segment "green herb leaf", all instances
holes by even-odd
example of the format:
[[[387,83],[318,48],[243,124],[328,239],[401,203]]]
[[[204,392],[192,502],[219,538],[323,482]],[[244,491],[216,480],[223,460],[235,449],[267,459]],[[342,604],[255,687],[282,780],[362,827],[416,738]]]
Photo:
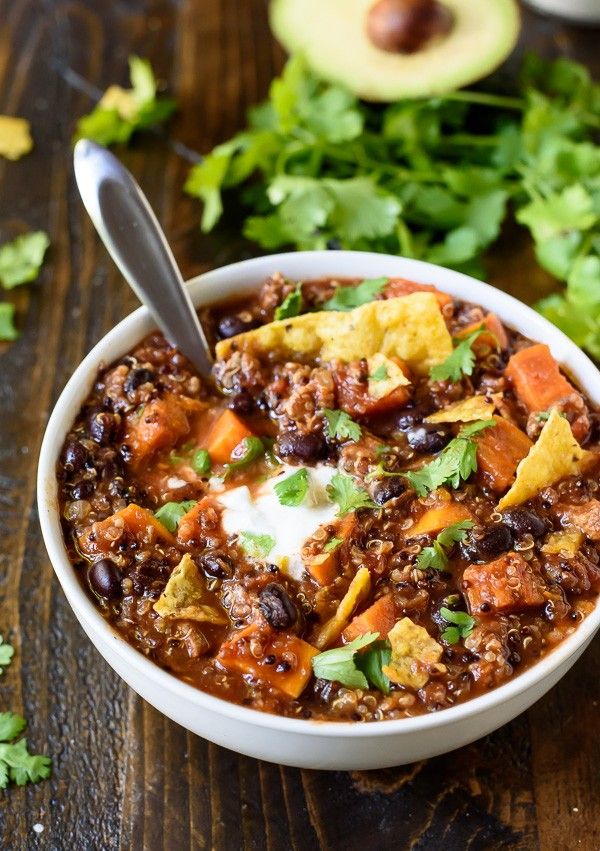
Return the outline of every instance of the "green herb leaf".
[[[14,648],[9,644],[4,642],[3,638],[0,634],[0,676],[4,671],[4,670],[10,663],[14,654]],[[0,733],[0,740],[2,738]]]
[[[0,742],[7,742],[11,741],[19,735],[26,728],[27,724],[26,719],[16,713],[8,712],[0,712]]]
[[[342,544],[343,540],[334,536],[325,544],[323,548],[323,552],[328,553],[333,552],[339,548]]]
[[[389,378],[388,370],[385,364],[381,364],[369,377],[370,381],[378,382],[386,380]]]
[[[364,508],[379,508],[371,499],[367,491],[359,487],[351,477],[338,472],[334,474],[329,485],[327,487],[327,492],[331,500],[340,506],[336,516],[342,516],[352,511]]]
[[[471,438],[481,430],[495,426],[495,420],[487,420],[474,422],[462,427],[457,437],[452,440],[433,461],[416,471],[411,471],[401,474],[407,478],[415,490],[418,496],[424,496],[439,487],[448,485],[455,489],[459,487],[461,481],[467,480],[471,474],[477,470],[477,443]]]
[[[169,502],[165,504],[155,512],[156,519],[164,525],[170,533],[175,533],[182,517],[197,504],[197,500],[187,500],[179,502]]]
[[[375,642],[379,637],[379,633],[369,633],[359,637],[342,647],[331,649],[318,654],[312,658],[312,664],[314,675],[318,678],[339,682],[346,687],[368,689],[367,676],[355,665],[355,656],[357,651]]]
[[[240,533],[239,537],[239,541],[246,554],[255,559],[263,559],[267,557],[275,545],[276,541],[274,537],[268,534],[259,534],[245,531]]]
[[[281,505],[290,506],[300,506],[305,499],[309,489],[309,483],[308,472],[305,468],[301,468],[294,473],[274,485],[274,490]]]
[[[14,305],[3,301],[0,305],[0,341],[13,341],[19,337],[19,333],[14,325],[14,317],[15,309]]]
[[[331,438],[336,438],[340,440],[350,439],[356,442],[360,439],[362,432],[360,425],[353,420],[345,411],[324,408],[323,413],[327,421],[327,435]]]
[[[198,475],[203,476],[208,474],[211,469],[211,460],[209,452],[205,449],[198,449],[193,454],[191,460],[191,467]]]
[[[263,441],[258,437],[252,435],[242,439],[234,449],[231,454],[231,461],[225,465],[225,475],[226,477],[248,466],[265,455],[265,447]]]
[[[475,355],[472,349],[472,346],[476,339],[485,331],[482,327],[473,332],[455,347],[452,353],[440,364],[434,365],[430,371],[430,378],[434,381],[443,381],[448,379],[455,382],[460,380],[463,375],[472,375],[475,362]]]
[[[366,279],[356,286],[338,286],[331,298],[324,302],[321,308],[327,311],[349,311],[361,306],[374,300],[380,295],[388,283],[389,279],[385,277],[370,279]]]
[[[440,607],[440,616],[448,623],[454,625],[447,628],[442,634],[442,639],[450,644],[456,643],[462,638],[466,638],[471,634],[476,623],[475,619],[465,612],[452,611],[445,607]]]
[[[301,313],[303,300],[302,299],[302,286],[301,282],[297,282],[294,290],[287,295],[281,304],[275,310],[274,316],[275,320],[281,320],[291,318],[297,316]]]
[[[363,653],[359,653],[355,658],[356,667],[363,672],[369,683],[371,685],[386,695],[390,693],[390,680],[383,671],[383,666],[388,666],[391,659],[391,647],[389,641],[385,640],[377,640],[370,645]]]
[[[33,755],[28,752],[26,739],[22,739],[12,742],[26,727],[26,720],[15,713],[7,712],[0,712],[0,789],[6,788],[11,781],[19,785],[24,785],[28,783],[35,783],[42,779],[49,777],[51,772],[51,759],[45,756]]]
[[[463,541],[468,530],[474,526],[473,522],[468,520],[463,520],[451,525],[439,533],[432,545],[423,548],[417,557],[415,564],[417,568],[424,570],[431,568],[442,571],[445,570],[448,564],[448,553],[456,543]]]
[[[34,280],[38,277],[43,261],[45,253],[50,243],[47,234],[41,230],[20,235],[12,241],[0,246],[0,281],[5,289],[11,289],[17,286]]]

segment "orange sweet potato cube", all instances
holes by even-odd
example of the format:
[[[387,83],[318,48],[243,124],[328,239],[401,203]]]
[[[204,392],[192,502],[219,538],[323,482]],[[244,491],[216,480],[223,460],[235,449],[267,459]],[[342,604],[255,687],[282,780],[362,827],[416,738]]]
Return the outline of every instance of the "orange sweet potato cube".
[[[506,613],[532,607],[543,605],[546,600],[541,579],[534,573],[533,569],[522,556],[514,552],[510,552],[487,564],[473,565],[464,571],[462,585],[472,614],[494,612]]]
[[[93,523],[79,538],[79,546],[86,555],[93,555],[99,553],[108,553],[115,550],[126,534],[138,541],[147,544],[160,540],[167,544],[175,544],[175,539],[162,523],[158,521],[151,511],[132,503],[104,520]]]
[[[479,478],[496,493],[502,493],[508,489],[514,480],[516,469],[519,463],[529,452],[532,442],[527,435],[511,422],[501,417],[495,416],[495,426],[487,429],[477,436],[477,458]]]
[[[360,614],[354,617],[350,623],[342,633],[344,641],[347,643],[362,635],[372,632],[377,632],[381,638],[386,638],[395,623],[395,606],[391,595],[385,595],[374,602],[370,607]]]

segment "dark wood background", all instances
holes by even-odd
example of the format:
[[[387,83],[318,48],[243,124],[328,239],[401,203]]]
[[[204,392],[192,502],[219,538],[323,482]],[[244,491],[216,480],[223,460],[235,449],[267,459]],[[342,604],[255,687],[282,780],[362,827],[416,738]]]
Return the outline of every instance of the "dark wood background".
[[[600,645],[597,641],[559,686],[524,715],[496,733],[460,751],[411,766],[374,772],[332,773],[294,770],[243,758],[193,736],[149,707],[120,681],[83,636],[55,579],[39,532],[34,490],[37,455],[48,412],[78,361],[105,332],[136,305],[101,247],[77,197],[71,170],[70,141],[76,117],[90,110],[94,96],[112,82],[126,82],[128,54],[147,55],[182,107],[167,136],[146,137],[120,153],[149,196],[187,277],[243,256],[248,251],[232,228],[206,239],[198,231],[199,206],[181,193],[191,151],[204,151],[240,127],[246,107],[263,97],[284,56],[269,36],[264,0],[0,0],[0,113],[24,115],[31,120],[37,148],[17,164],[0,160],[0,240],[27,228],[46,228],[53,244],[40,283],[14,293],[22,339],[0,353],[0,632],[10,635],[17,649],[14,663],[0,681],[0,708],[22,711],[29,720],[32,746],[54,757],[54,777],[36,786],[0,793],[0,847],[8,849],[303,849],[488,849],[600,849]],[[598,31],[572,30],[527,12],[523,42],[544,52],[584,59],[600,71]],[[530,300],[549,286],[518,234],[507,234],[491,263],[490,279]]]

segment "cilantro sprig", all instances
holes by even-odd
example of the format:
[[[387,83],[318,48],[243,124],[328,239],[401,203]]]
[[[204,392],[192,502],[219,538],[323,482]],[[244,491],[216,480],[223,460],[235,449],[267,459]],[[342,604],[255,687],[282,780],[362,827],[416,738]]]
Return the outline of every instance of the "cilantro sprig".
[[[14,654],[14,648],[9,644],[5,642],[2,635],[0,635],[0,676],[4,671],[4,670],[10,663]]]
[[[476,358],[472,348],[473,344],[484,332],[484,328],[478,328],[466,337],[463,341],[459,342],[448,357],[441,363],[433,366],[430,371],[430,378],[434,381],[443,381],[448,379],[454,382],[459,381],[463,375],[472,376]]]
[[[275,484],[273,489],[281,505],[288,506],[299,506],[304,502],[309,490],[309,478],[307,468],[301,468]]]
[[[349,311],[361,306],[372,301],[378,297],[390,280],[384,276],[372,279],[366,279],[356,286],[338,286],[335,291],[332,297],[322,304],[321,309],[327,311]]]
[[[3,244],[0,248],[0,282],[4,289],[10,290],[17,286],[33,281],[38,277],[46,251],[50,243],[48,236],[44,231],[35,231],[21,234],[13,240]]]
[[[379,508],[372,500],[367,491],[357,485],[353,478],[347,475],[337,472],[333,476],[327,488],[327,493],[332,502],[337,503],[339,508],[337,514],[338,518],[352,511],[364,508]]]
[[[295,317],[301,313],[303,303],[302,290],[302,286],[301,282],[297,282],[294,289],[288,294],[279,306],[275,309],[274,316],[275,320],[281,320]]]
[[[239,539],[239,543],[246,554],[255,559],[264,559],[269,555],[276,543],[275,538],[268,534],[253,533],[248,531],[240,532]]]
[[[326,432],[328,437],[342,440],[349,439],[355,441],[360,439],[362,432],[361,426],[352,419],[349,414],[342,410],[324,408],[323,413],[327,422]]]
[[[461,639],[467,638],[472,632],[476,623],[475,619],[465,612],[459,611],[454,611],[442,606],[439,613],[446,623],[451,624],[441,633],[441,639],[450,644],[456,644]]]
[[[357,667],[355,658],[358,651],[375,642],[379,637],[379,633],[373,632],[358,637],[342,647],[331,649],[318,654],[312,658],[312,666],[315,677],[331,681],[339,682],[346,687],[367,689],[369,685],[365,672]]]
[[[455,544],[463,541],[466,535],[467,531],[473,527],[474,523],[468,520],[463,520],[449,526],[437,535],[431,546],[424,547],[418,555],[415,563],[417,568],[423,570],[430,568],[441,571],[444,571],[448,565],[449,558],[449,554]]]
[[[467,480],[471,474],[477,470],[477,445],[474,436],[483,430],[495,426],[495,421],[491,419],[471,423],[462,427],[457,437],[450,441],[438,456],[419,470],[406,472],[402,474],[412,485],[418,496],[424,496],[439,487],[448,485],[455,489],[459,487],[461,481]]]
[[[180,502],[171,501],[166,503],[155,512],[156,519],[164,525],[170,533],[175,533],[181,520],[185,514],[193,508],[197,504],[197,500],[185,500]]]

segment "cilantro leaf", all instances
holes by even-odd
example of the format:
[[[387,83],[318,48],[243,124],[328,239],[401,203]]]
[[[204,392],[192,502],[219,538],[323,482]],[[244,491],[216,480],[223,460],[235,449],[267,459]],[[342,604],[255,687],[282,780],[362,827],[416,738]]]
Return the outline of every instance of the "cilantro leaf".
[[[441,636],[443,640],[450,644],[455,644],[462,638],[466,638],[470,636],[476,623],[475,619],[465,612],[459,612],[450,610],[442,606],[440,609],[440,614],[444,621],[452,625],[445,629]]]
[[[343,540],[339,538],[334,536],[325,544],[323,548],[323,552],[328,553],[333,552],[339,548],[342,544]]]
[[[0,676],[4,670],[10,663],[14,654],[14,648],[9,644],[4,642],[2,635],[0,635]],[[0,740],[2,738],[0,733]]]
[[[471,474],[477,470],[477,443],[471,438],[480,431],[495,425],[494,419],[474,422],[462,427],[457,437],[450,441],[438,456],[419,470],[402,473],[409,481],[415,490],[418,496],[423,496],[443,485],[449,485],[455,489],[459,487],[461,480],[467,480]]]
[[[384,363],[379,366],[374,371],[370,376],[369,374],[369,380],[377,382],[387,380],[389,377],[388,371]]]
[[[26,720],[19,715],[9,712],[0,712],[0,789],[6,788],[11,780],[18,785],[24,785],[28,783],[35,783],[42,779],[49,777],[51,770],[51,761],[49,757],[30,754],[27,749],[27,743],[25,739],[12,742],[26,727]]]
[[[383,666],[388,666],[391,659],[391,647],[389,641],[381,639],[373,642],[363,653],[356,654],[355,661],[356,667],[363,672],[369,683],[371,685],[387,695],[390,693],[390,681],[387,675],[383,671]]]
[[[19,333],[14,325],[14,320],[15,308],[13,304],[6,302],[0,302],[0,341],[13,341],[19,337]]]
[[[356,286],[338,286],[335,291],[333,296],[322,304],[321,309],[328,311],[348,311],[374,300],[380,295],[390,279],[383,277],[371,279],[366,279]]]
[[[169,532],[175,533],[182,517],[197,504],[197,500],[187,500],[179,502],[167,502],[155,512],[154,517],[166,527]]]
[[[39,274],[46,250],[50,243],[47,234],[41,230],[23,234],[12,241],[0,246],[0,282],[5,289],[11,289],[19,285],[35,280]]]
[[[417,568],[423,570],[431,568],[441,571],[445,570],[448,564],[448,553],[456,543],[463,541],[468,530],[474,525],[472,521],[464,520],[451,525],[438,534],[431,546],[424,547],[418,555],[415,563]]]
[[[371,499],[367,491],[359,487],[351,477],[338,472],[334,474],[329,485],[327,487],[327,492],[331,500],[340,506],[336,516],[342,516],[352,511],[364,508],[376,508],[378,507]]]
[[[375,642],[379,637],[379,633],[375,632],[360,636],[342,647],[331,649],[318,654],[312,658],[312,666],[315,677],[331,681],[339,682],[346,687],[368,689],[368,680],[363,671],[358,668],[355,662],[355,656],[357,651]]]
[[[470,334],[454,348],[453,352],[441,363],[433,366],[430,371],[430,378],[434,381],[443,381],[448,379],[454,382],[459,381],[462,375],[472,375],[475,362],[475,355],[472,349],[473,344],[481,334],[485,333],[485,329],[479,328],[474,331]]]
[[[302,309],[302,286],[301,282],[297,282],[294,290],[287,295],[281,304],[275,309],[274,320],[281,320],[291,318],[299,315]]]
[[[263,559],[267,557],[275,545],[276,541],[274,537],[268,534],[260,534],[247,531],[239,533],[239,541],[246,554],[255,559]]]
[[[305,499],[309,489],[309,483],[308,472],[306,468],[301,468],[294,473],[274,485],[274,490],[281,505],[288,506],[300,506]]]
[[[205,449],[198,449],[193,454],[191,460],[191,468],[199,475],[205,475],[209,473],[211,469],[211,464],[212,464],[209,452]]]
[[[362,432],[360,425],[353,420],[345,411],[324,408],[323,413],[327,421],[326,433],[331,438],[336,438],[340,440],[349,439],[356,442],[360,439]]]
[[[0,742],[10,742],[20,734],[25,728],[27,724],[26,719],[16,713],[8,712],[0,712]]]

